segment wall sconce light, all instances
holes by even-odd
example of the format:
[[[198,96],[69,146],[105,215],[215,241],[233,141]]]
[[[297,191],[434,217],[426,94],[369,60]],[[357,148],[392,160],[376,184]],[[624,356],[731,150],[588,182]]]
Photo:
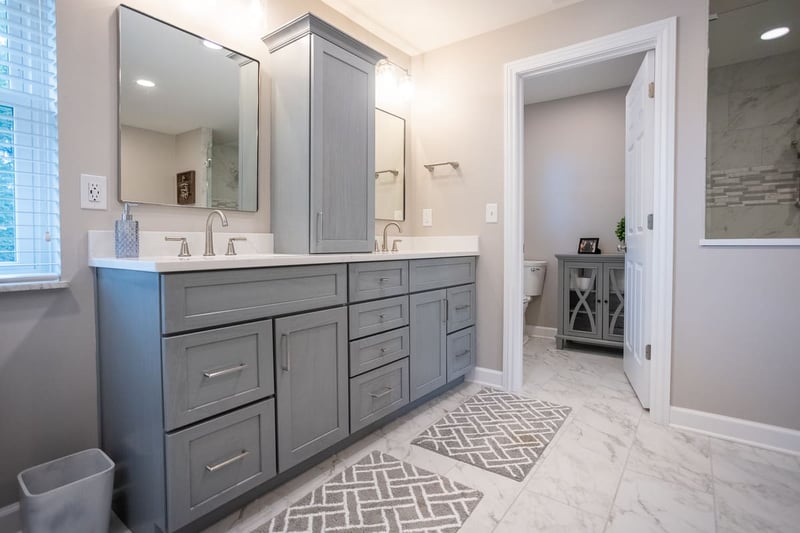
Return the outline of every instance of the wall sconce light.
[[[378,62],[376,66],[376,89],[383,98],[389,98],[398,99],[406,101],[412,97],[414,89],[413,82],[409,71],[388,60],[384,59]]]

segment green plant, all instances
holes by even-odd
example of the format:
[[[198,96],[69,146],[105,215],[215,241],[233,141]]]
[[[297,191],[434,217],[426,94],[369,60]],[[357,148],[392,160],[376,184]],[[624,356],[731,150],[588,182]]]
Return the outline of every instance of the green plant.
[[[623,216],[616,225],[615,234],[617,238],[620,242],[625,242],[625,217]]]

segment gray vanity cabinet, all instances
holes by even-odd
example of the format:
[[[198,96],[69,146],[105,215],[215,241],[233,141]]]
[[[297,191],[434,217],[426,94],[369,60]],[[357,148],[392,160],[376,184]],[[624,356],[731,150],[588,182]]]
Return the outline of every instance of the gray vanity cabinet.
[[[272,107],[271,210],[275,252],[284,253],[371,252],[374,241],[374,105],[375,64],[384,56],[312,15],[307,13],[263,38],[271,53],[271,73],[273,81]]]
[[[282,472],[338,442],[349,434],[348,395],[348,377],[347,308],[342,307],[280,318],[275,320],[276,353],[275,358],[278,452],[278,470]]]
[[[410,295],[410,379],[411,385],[410,398],[412,402],[447,383],[447,350],[446,289],[442,289]]]

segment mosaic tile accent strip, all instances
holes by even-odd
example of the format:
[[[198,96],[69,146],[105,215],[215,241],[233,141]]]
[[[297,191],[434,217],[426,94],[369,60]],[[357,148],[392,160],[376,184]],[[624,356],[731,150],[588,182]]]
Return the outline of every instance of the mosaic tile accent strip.
[[[416,445],[455,459],[518,481],[524,480],[571,411],[570,407],[533,399],[490,388],[485,388],[434,424],[411,442]]]
[[[798,197],[798,191],[800,179],[800,170],[796,168],[778,168],[774,166],[764,166],[747,168],[711,171],[706,184],[706,207],[725,207],[759,205],[793,204]]]
[[[255,529],[252,533],[295,532],[357,532],[364,533],[425,531],[451,533],[458,531],[483,497],[481,492],[374,450],[366,457],[306,496],[265,524]]]

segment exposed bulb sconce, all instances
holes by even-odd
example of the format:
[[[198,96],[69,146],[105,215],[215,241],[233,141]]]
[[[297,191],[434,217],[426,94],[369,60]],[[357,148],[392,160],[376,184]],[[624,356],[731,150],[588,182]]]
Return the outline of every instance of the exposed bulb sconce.
[[[413,94],[414,88],[412,79],[409,71],[386,59],[381,59],[376,66],[376,88],[378,93],[385,98],[390,98],[404,100],[409,100]]]
[[[427,164],[423,165],[429,172],[433,172],[435,167],[439,166],[443,166],[450,165],[454,169],[458,169],[460,165],[458,161],[448,161],[446,162],[437,163],[431,164]]]

